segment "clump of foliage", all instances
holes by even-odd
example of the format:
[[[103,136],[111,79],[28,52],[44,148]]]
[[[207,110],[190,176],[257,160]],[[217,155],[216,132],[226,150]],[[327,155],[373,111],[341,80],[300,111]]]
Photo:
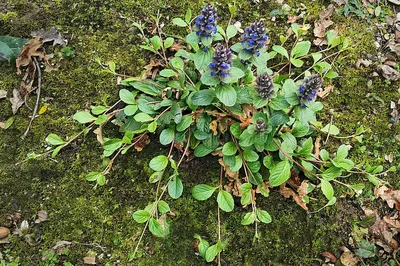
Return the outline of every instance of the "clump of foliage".
[[[325,126],[316,120],[316,113],[323,109],[323,104],[316,99],[317,91],[322,87],[323,81],[338,77],[338,73],[332,70],[332,62],[328,58],[335,58],[349,47],[349,39],[327,33],[328,46],[322,51],[311,52],[311,42],[304,39],[308,29],[297,24],[291,24],[291,35],[280,37],[280,44],[270,45],[263,21],[258,21],[248,26],[239,37],[237,28],[230,23],[237,7],[230,6],[231,17],[226,28],[217,25],[217,9],[207,4],[196,18],[192,19],[191,10],[187,11],[185,18],[174,18],[173,24],[187,29],[188,35],[183,38],[173,38],[164,33],[160,25],[160,15],[154,18],[158,34],[147,39],[142,25],[136,24],[145,43],[140,47],[151,52],[159,61],[163,69],[151,78],[143,76],[126,78],[120,83],[126,87],[119,91],[120,101],[110,106],[106,103],[92,107],[91,111],[82,111],[75,114],[74,119],[87,126],[83,131],[66,141],[54,134],[48,135],[47,142],[55,147],[49,152],[54,156],[75,139],[93,129],[104,149],[103,156],[108,164],[103,170],[87,174],[86,179],[99,185],[106,184],[108,175],[116,158],[133,148],[140,150],[147,144],[150,134],[157,134],[160,144],[170,146],[169,153],[152,158],[148,164],[154,172],[148,182],[157,184],[156,199],[145,208],[134,213],[132,218],[139,223],[144,223],[151,233],[159,237],[168,236],[170,229],[169,205],[167,194],[173,199],[180,198],[184,189],[184,182],[179,175],[179,168],[185,157],[192,153],[198,158],[211,154],[220,157],[221,177],[210,184],[199,184],[192,188],[193,198],[202,201],[211,198],[215,193],[218,206],[218,221],[220,221],[220,211],[231,212],[234,208],[234,196],[224,186],[226,180],[237,185],[241,205],[250,207],[242,221],[243,225],[255,224],[257,237],[257,223],[270,223],[272,219],[267,210],[260,209],[257,204],[259,197],[268,197],[270,188],[282,186],[294,175],[304,181],[306,193],[301,200],[306,204],[309,200],[308,193],[316,188],[320,188],[327,201],[325,207],[334,204],[336,199],[332,183],[336,182],[347,187],[355,193],[359,193],[364,184],[350,185],[339,179],[356,168],[354,162],[348,158],[348,149],[346,145],[340,146],[335,154],[323,149],[319,150],[319,157],[314,154],[315,135],[322,134],[336,136],[340,130],[331,123]],[[226,248],[219,229],[218,239],[212,246],[197,234],[199,254],[210,263]],[[102,129],[111,121],[124,133],[122,137],[108,138],[102,135]],[[379,183],[374,166],[358,172],[367,174],[371,182]],[[104,68],[117,75],[115,63],[109,62]],[[361,126],[353,136],[361,142],[363,130]],[[174,147],[178,147],[180,158],[174,158]],[[42,156],[31,154],[31,159]]]

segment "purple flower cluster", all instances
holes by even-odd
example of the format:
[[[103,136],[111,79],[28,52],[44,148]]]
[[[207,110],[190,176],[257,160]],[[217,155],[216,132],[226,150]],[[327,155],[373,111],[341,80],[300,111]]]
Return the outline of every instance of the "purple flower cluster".
[[[267,126],[264,120],[262,119],[258,119],[255,124],[254,126],[256,131],[259,132],[264,132],[267,128]]]
[[[196,32],[196,35],[200,37],[210,37],[217,32],[216,22],[218,17],[217,14],[217,9],[210,5],[208,5],[202,9],[201,13],[196,19],[195,25],[194,28]]]
[[[301,104],[304,109],[305,107],[305,103],[313,101],[316,96],[318,90],[321,88],[322,84],[322,80],[320,76],[318,75],[313,75],[306,77],[303,82],[299,89],[299,92],[298,97]]]
[[[261,21],[257,22],[255,22],[245,29],[245,33],[242,35],[241,40],[245,51],[254,55],[259,56],[260,54],[260,49],[264,47],[265,43],[268,39],[265,28],[264,23]]]
[[[213,59],[212,63],[210,63],[209,67],[212,71],[211,72],[211,76],[215,76],[220,78],[224,78],[227,77],[230,71],[232,64],[232,54],[231,50],[220,43],[218,43],[215,47]]]
[[[267,75],[269,74],[262,74],[258,76],[256,80],[256,85],[257,83],[256,89],[260,97],[264,99],[268,99],[272,96],[274,92],[273,88],[273,82],[269,76]]]

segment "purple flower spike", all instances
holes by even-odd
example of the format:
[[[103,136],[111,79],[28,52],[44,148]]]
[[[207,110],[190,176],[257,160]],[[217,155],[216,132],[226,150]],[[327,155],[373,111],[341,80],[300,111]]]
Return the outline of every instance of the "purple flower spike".
[[[232,64],[232,53],[230,49],[225,47],[223,44],[219,43],[215,46],[215,49],[212,63],[210,63],[209,68],[212,70],[211,75],[216,77],[223,78],[227,77],[230,71]]]
[[[298,97],[301,104],[302,108],[306,108],[304,103],[308,102],[312,102],[315,98],[318,90],[321,88],[322,84],[322,80],[320,76],[318,75],[313,75],[305,78],[302,84],[299,89],[299,92]]]
[[[260,49],[264,47],[265,43],[268,39],[265,28],[264,23],[261,21],[257,22],[255,22],[251,24],[251,26],[246,28],[246,32],[242,35],[241,40],[242,45],[244,49],[247,53],[252,53],[250,54],[258,55]]]
[[[208,5],[202,9],[201,14],[196,18],[196,22],[194,26],[195,32],[196,30],[196,35],[202,37],[210,37],[214,34],[216,33],[216,24],[218,16],[217,13],[217,9],[210,5]]]

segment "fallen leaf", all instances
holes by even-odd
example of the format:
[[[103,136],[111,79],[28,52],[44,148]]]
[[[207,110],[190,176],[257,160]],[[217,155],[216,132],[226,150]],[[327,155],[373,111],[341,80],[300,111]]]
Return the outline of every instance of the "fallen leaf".
[[[370,60],[366,59],[361,59],[361,58],[357,60],[356,64],[356,68],[360,68],[361,65],[365,66],[363,67],[368,67],[373,63]]]
[[[253,107],[255,106],[251,105],[244,104],[243,106],[242,104],[243,114],[244,115],[239,115],[239,118],[241,122],[240,125],[241,129],[245,129],[252,121],[252,115],[256,113],[258,111]]]
[[[47,110],[47,105],[43,105],[39,110],[38,114],[40,115],[46,112]]]
[[[376,186],[374,193],[375,197],[379,197],[386,201],[389,207],[392,208],[396,207],[397,210],[400,211],[400,190],[393,190],[392,186],[391,188],[390,186],[389,188],[384,185],[385,186],[377,187]]]
[[[399,231],[400,233],[400,224],[399,213],[396,213],[395,215],[391,217],[389,216],[384,216],[383,219],[389,227],[397,229],[397,231]]]
[[[147,134],[143,135],[135,144],[134,147],[138,152],[142,151],[144,147],[145,147],[150,143],[150,139],[148,135]]]
[[[42,30],[36,31],[31,32],[31,36],[36,38],[37,37],[41,39],[43,43],[49,42],[53,42],[53,46],[57,44],[58,44],[62,46],[68,45],[67,44],[66,40],[63,39],[61,35],[57,30],[55,27],[51,27],[49,31]]]
[[[176,41],[178,42],[174,42],[171,47],[167,48],[171,51],[175,51],[175,52],[179,50],[184,48],[186,46],[182,45],[182,42],[180,41]]]
[[[149,64],[144,67],[146,71],[144,76],[141,78],[146,79],[147,77],[151,77],[153,80],[155,79],[158,72],[164,65],[163,65],[161,60],[158,60],[156,61],[152,59],[151,58]]]
[[[97,141],[102,145],[104,145],[104,142],[102,132],[102,127],[101,124],[98,128],[93,131],[94,134],[96,134]]]
[[[389,0],[389,2],[394,3],[392,4],[400,5],[400,0]]]
[[[378,65],[377,67],[377,71],[385,78],[389,80],[391,80],[396,81],[400,79],[400,74],[398,71],[391,67],[387,65]]]
[[[339,6],[340,6],[348,3],[346,2],[349,0],[334,0],[335,3]]]
[[[314,146],[314,157],[317,159],[321,158],[320,157],[321,140],[321,136],[318,136],[315,141]]]
[[[237,172],[233,172],[231,171],[229,166],[224,162],[222,158],[221,157],[218,161],[220,165],[224,167],[224,169],[226,176],[227,176],[232,179],[238,179],[239,175],[239,173]]]
[[[12,105],[12,110],[13,114],[16,114],[19,108],[24,104],[24,100],[21,95],[19,91],[20,90],[14,89],[13,92],[13,98],[10,98],[10,101]]]
[[[83,258],[84,264],[95,265],[96,263],[96,257],[91,256],[89,257],[85,257]]]
[[[343,254],[342,254],[340,258],[340,262],[345,266],[357,266],[359,262],[359,258],[353,253],[348,249],[346,248]]]
[[[319,20],[315,21],[314,26],[314,35],[315,37],[323,39],[324,38],[326,33],[326,29],[334,23],[330,20],[331,15],[332,15],[334,10],[334,6],[331,4],[323,11],[319,14]]]
[[[322,255],[322,256],[329,259],[331,262],[336,263],[337,259],[336,256],[329,252],[324,252],[320,254]]]
[[[329,85],[327,86],[322,90],[320,90],[317,92],[317,96],[321,98],[321,99],[325,99],[332,91],[333,93],[334,87],[333,85]]]
[[[302,208],[307,211],[308,211],[308,207],[307,207],[305,202],[301,199],[303,198],[293,190],[292,189],[285,186],[285,184],[284,184],[280,186],[280,191],[279,189],[280,194],[286,198],[294,197],[293,198],[293,200]],[[304,187],[300,190],[303,192]],[[306,192],[303,196],[307,194]]]
[[[48,215],[46,211],[42,210],[40,210],[40,212],[39,210],[37,214],[38,218],[38,219],[35,220],[35,223],[39,223],[44,222],[48,220]]]
[[[3,90],[0,90],[0,99],[8,97],[7,96],[7,91]]]

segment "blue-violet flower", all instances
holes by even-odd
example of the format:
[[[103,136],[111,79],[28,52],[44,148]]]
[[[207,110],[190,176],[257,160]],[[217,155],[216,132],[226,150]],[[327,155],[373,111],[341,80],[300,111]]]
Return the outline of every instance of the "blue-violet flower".
[[[298,97],[302,107],[305,108],[305,103],[313,101],[315,98],[318,90],[321,88],[322,84],[322,80],[320,76],[318,75],[312,75],[307,77],[306,77],[303,82],[299,89],[299,92]]]
[[[273,95],[274,91],[274,87],[273,82],[269,76],[267,75],[269,74],[262,74],[258,76],[256,80],[256,85],[257,83],[256,89],[260,97],[264,99],[268,99]]]
[[[207,6],[203,8],[200,15],[196,17],[195,22],[194,28],[196,32],[196,35],[200,37],[210,37],[217,32],[216,22],[218,17],[217,14],[217,9],[211,5],[207,5]]]
[[[259,56],[260,54],[260,49],[264,47],[265,43],[268,39],[265,28],[264,23],[261,21],[257,22],[255,22],[245,29],[245,33],[242,35],[241,40],[243,46],[246,52]]]
[[[215,46],[213,60],[210,64],[209,67],[211,70],[211,76],[215,76],[219,78],[223,78],[227,77],[230,71],[232,64],[232,54],[231,50],[220,43],[219,43]]]

